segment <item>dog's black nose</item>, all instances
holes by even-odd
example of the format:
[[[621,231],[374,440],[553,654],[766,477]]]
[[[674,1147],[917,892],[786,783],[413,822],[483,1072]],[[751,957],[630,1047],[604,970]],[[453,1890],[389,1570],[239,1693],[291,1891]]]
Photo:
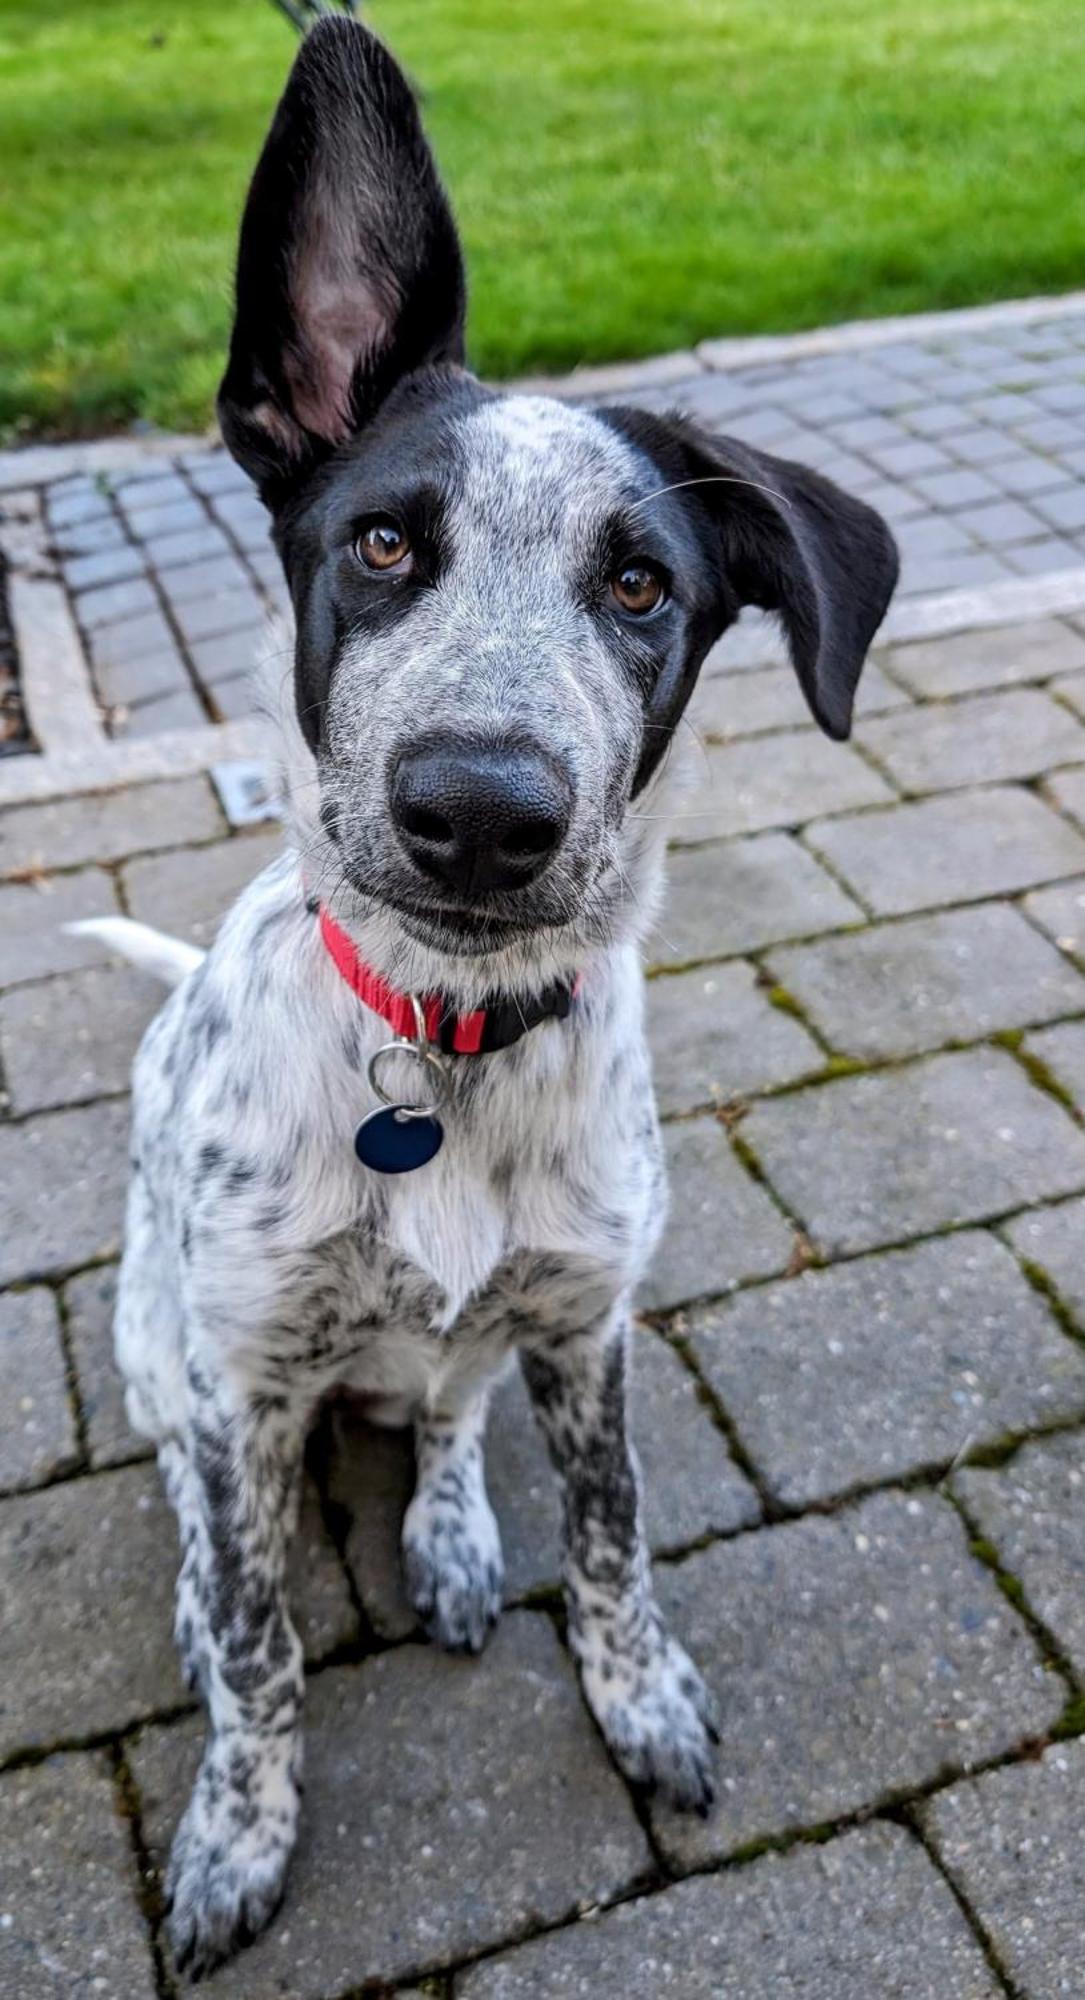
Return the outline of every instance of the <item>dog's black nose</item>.
[[[432,747],[403,755],[395,768],[391,788],[391,810],[400,839],[416,866],[454,891],[464,895],[521,888],[540,874],[562,843],[572,814],[572,786],[563,769],[537,749],[522,747],[494,748],[449,745]]]

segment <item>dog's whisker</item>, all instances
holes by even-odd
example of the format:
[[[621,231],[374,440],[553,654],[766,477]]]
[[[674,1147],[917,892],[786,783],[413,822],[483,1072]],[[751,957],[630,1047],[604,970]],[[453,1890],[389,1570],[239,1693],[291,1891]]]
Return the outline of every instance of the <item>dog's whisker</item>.
[[[689,487],[724,484],[745,487],[768,495],[779,502],[786,511],[792,511],[792,501],[778,489],[767,484],[735,475],[700,475],[656,488],[626,506],[627,513],[634,513],[653,500]]]

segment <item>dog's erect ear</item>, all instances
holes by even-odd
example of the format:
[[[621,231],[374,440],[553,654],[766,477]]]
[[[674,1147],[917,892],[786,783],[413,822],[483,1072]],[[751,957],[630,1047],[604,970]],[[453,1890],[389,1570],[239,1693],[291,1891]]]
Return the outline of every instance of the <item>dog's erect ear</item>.
[[[236,317],[218,406],[223,435],[231,451],[272,502],[364,423],[398,379],[426,363],[462,361],[465,289],[459,241],[408,83],[376,37],[354,20],[330,16],[317,24],[302,44],[255,171],[242,221],[236,279]]]
[[[623,427],[647,448],[670,482],[687,493],[692,507],[709,515],[719,551],[724,623],[744,604],[778,613],[798,677],[815,719],[830,737],[844,740],[850,733],[854,695],[867,650],[887,609],[900,570],[897,549],[887,525],[875,511],[809,468],[765,454],[732,438],[709,438],[681,420],[629,419],[634,413],[622,413]]]

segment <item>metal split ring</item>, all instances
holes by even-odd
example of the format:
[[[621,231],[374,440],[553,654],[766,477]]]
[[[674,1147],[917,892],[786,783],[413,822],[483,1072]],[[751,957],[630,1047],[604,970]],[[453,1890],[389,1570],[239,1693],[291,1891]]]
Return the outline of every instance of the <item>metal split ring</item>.
[[[368,1082],[375,1095],[387,1106],[393,1107],[402,1119],[432,1118],[447,1100],[450,1088],[450,1078],[445,1057],[428,1040],[423,1009],[416,995],[410,997],[415,1016],[418,1038],[416,1042],[401,1037],[380,1046],[370,1058],[367,1067]],[[391,1095],[380,1082],[378,1067],[382,1059],[392,1055],[405,1056],[422,1065],[428,1065],[432,1075],[429,1081],[436,1084],[436,1094],[431,1101],[417,1105],[405,1105],[398,1096]]]

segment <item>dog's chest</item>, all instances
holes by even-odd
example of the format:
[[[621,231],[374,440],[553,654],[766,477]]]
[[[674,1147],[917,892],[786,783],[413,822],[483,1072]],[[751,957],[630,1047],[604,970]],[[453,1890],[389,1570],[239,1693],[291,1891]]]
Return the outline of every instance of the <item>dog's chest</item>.
[[[451,1119],[443,1150],[423,1170],[375,1182],[358,1168],[359,1211],[348,1227],[298,1262],[299,1289],[281,1319],[316,1369],[364,1393],[431,1405],[451,1379],[490,1374],[512,1347],[552,1330],[587,1324],[636,1279],[654,1240],[651,1209],[659,1204],[654,1149],[611,1134],[609,1143],[588,1143],[574,1118],[565,1120],[565,1143],[557,1144],[547,1120],[522,1124],[513,1145],[506,1130]]]

